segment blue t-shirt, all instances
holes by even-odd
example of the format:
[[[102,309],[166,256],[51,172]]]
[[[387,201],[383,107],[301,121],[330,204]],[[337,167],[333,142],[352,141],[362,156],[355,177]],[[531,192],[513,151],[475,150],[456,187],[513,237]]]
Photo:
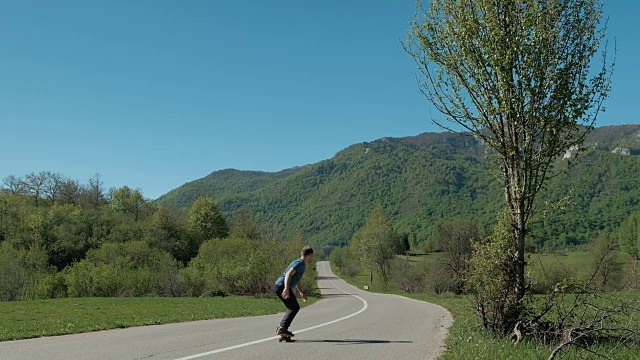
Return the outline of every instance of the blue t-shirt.
[[[284,284],[286,274],[291,268],[295,268],[295,273],[291,277],[289,287],[290,285],[290,289],[293,289],[302,277],[306,269],[306,265],[303,259],[297,259],[291,263],[284,272],[275,282],[276,285],[283,286]]]

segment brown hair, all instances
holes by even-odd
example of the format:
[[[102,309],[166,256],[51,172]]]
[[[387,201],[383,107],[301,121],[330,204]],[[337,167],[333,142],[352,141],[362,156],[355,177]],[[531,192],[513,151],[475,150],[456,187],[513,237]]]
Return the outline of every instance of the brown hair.
[[[302,256],[306,256],[312,254],[313,254],[313,249],[309,246],[304,246],[301,252]]]

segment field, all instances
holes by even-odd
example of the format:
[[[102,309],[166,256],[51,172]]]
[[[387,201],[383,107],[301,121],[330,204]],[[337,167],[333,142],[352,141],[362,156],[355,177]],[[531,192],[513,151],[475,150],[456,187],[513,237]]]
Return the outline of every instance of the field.
[[[572,275],[580,279],[586,279],[590,274],[590,263],[591,257],[589,253],[585,251],[579,252],[572,252],[565,254],[531,254],[528,260],[529,269],[532,277],[537,278],[543,277],[545,271],[549,272],[557,269],[566,275]],[[616,253],[620,259],[626,259],[627,255],[620,252]]]

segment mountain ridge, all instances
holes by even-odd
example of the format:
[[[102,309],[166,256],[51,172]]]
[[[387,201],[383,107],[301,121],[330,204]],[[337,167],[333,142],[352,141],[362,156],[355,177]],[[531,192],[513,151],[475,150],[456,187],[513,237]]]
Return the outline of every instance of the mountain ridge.
[[[416,246],[428,241],[439,223],[450,217],[462,216],[475,218],[483,228],[490,228],[503,203],[500,185],[485,164],[486,145],[474,137],[441,132],[398,138],[388,137],[352,145],[336,153],[334,157],[316,163],[275,172],[246,171],[231,169],[216,171],[203,178],[192,181],[160,197],[156,202],[167,207],[187,208],[199,196],[207,195],[216,199],[227,217],[244,205],[250,206],[259,222],[278,224],[284,233],[303,232],[311,244],[325,246],[344,245],[363,223],[370,210],[377,203],[383,203],[398,231],[412,235]],[[575,245],[587,242],[598,231],[611,230],[640,203],[640,175],[640,156],[640,125],[630,124],[595,128],[585,142],[584,147],[590,149],[579,157],[576,165],[568,174],[559,176],[548,184],[546,191],[541,194],[541,201],[554,202],[562,199],[562,192],[579,191],[576,187],[592,187],[600,190],[591,197],[581,193],[576,211],[590,211],[590,203],[603,197],[616,198],[626,197],[630,201],[614,214],[593,220],[591,225],[576,224],[577,216],[561,212],[553,216],[563,221],[549,226],[549,219],[544,219],[535,234],[546,239],[537,242],[542,246],[549,241],[558,245]],[[598,178],[580,165],[606,170]],[[628,156],[613,152],[620,148],[628,150]],[[583,234],[576,234],[568,224],[574,224]],[[618,207],[601,200],[601,206]],[[614,173],[625,181],[608,176]],[[621,181],[626,184],[616,191]],[[630,173],[620,170],[627,167]]]

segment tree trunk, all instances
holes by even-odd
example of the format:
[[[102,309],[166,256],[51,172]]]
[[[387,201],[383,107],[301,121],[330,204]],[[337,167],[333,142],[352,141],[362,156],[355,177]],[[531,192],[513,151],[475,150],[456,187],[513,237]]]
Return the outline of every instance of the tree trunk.
[[[503,166],[503,170],[506,192],[505,190],[506,201],[509,207],[511,219],[513,238],[513,246],[512,271],[514,271],[515,282],[513,285],[513,290],[516,295],[518,300],[524,298],[526,289],[525,276],[525,238],[527,231],[525,208],[525,201],[523,191],[526,187],[523,183],[524,176],[518,173],[515,156],[511,157],[507,157],[507,160]]]
[[[515,248],[516,252],[514,258],[515,263],[514,266],[516,274],[516,282],[514,285],[514,290],[517,295],[518,300],[524,298],[525,294],[526,287],[525,278],[525,258],[524,254],[525,250],[525,242],[526,228],[524,227],[524,223],[520,222],[514,229],[514,233],[516,244]]]

